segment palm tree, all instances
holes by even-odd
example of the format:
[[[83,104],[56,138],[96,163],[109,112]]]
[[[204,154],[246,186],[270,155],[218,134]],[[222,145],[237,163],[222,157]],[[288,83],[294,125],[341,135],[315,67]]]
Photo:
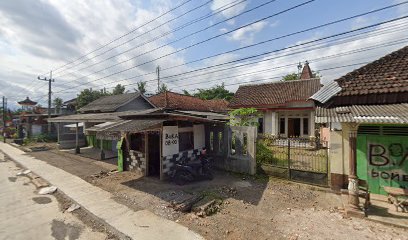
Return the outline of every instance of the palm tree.
[[[61,98],[57,97],[53,100],[53,104],[55,108],[55,113],[58,114],[60,113],[61,108],[63,104],[63,100]]]
[[[146,92],[146,82],[144,81],[139,81],[137,84],[137,89],[133,89],[136,91],[138,91],[143,94]]]

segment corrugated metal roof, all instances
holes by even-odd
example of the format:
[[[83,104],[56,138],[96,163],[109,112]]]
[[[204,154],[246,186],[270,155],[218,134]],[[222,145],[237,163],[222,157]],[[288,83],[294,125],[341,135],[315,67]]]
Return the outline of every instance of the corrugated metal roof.
[[[330,98],[334,96],[341,91],[341,88],[336,81],[333,81],[323,86],[320,90],[310,97],[312,99],[317,101],[321,103],[326,103]]]
[[[166,120],[160,119],[162,120],[126,120],[112,126],[107,127],[100,130],[96,131],[96,136],[98,139],[115,140],[119,139],[121,135],[121,132],[130,132],[134,133],[142,131],[150,128],[156,125],[163,123]]]
[[[130,93],[115,95],[108,96],[102,97],[90,103],[83,107],[78,110],[80,112],[113,112],[120,107],[132,100],[141,96],[142,95],[138,92],[134,92],[136,93]]]
[[[122,121],[112,122],[107,122],[95,125],[95,126],[85,129],[86,133],[95,132],[101,131],[105,129],[107,129],[114,126],[121,124],[126,121],[120,120]]]
[[[207,112],[193,111],[186,111],[176,110],[175,112],[183,113],[186,114],[199,116],[203,116],[209,119],[215,119],[224,120],[228,120],[229,118],[229,116],[228,115],[211,112]]]
[[[347,106],[332,108],[327,108],[317,107],[316,112],[315,119],[317,123],[337,122],[362,123],[381,123],[408,124],[408,103],[404,103],[402,104],[376,105],[359,105]]]
[[[50,119],[49,121],[52,122],[107,122],[118,121],[122,119],[120,117],[136,115],[143,115],[163,110],[159,108],[153,108],[151,109],[142,110],[136,111],[125,111],[121,112],[105,113],[95,113],[81,114],[77,114],[62,116]]]

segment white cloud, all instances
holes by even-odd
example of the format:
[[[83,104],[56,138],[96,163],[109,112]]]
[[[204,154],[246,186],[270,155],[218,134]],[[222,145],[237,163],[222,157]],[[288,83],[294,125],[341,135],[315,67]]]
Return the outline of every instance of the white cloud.
[[[227,9],[223,11],[222,10],[221,14],[223,17],[228,18],[232,17],[244,11],[247,5],[248,5],[248,1],[246,1],[242,3],[234,5],[235,4],[236,0],[214,0],[212,4],[211,5],[211,10],[214,11],[218,11],[222,9]],[[227,23],[231,25],[235,24],[235,21],[236,20],[232,19],[227,22]],[[232,7],[228,7],[231,6],[235,5]]]
[[[263,29],[268,25],[268,21],[262,21],[256,23],[240,29],[232,33],[231,34],[228,38],[229,40],[238,41],[239,41],[244,44],[249,44],[253,43],[256,33],[260,32]]]
[[[11,1],[0,1],[0,66],[0,94],[8,96],[10,105],[14,105],[17,101],[29,96],[35,100],[42,99],[41,104],[45,105],[47,88],[35,78],[49,69],[57,67],[109,41],[163,13],[175,5],[171,0],[155,0],[143,5],[139,2],[131,0],[103,0],[93,1],[71,0],[48,0],[34,1],[15,0]],[[157,41],[142,46],[105,62],[77,72],[81,68],[89,66],[123,51],[146,42],[157,36],[172,29],[172,25],[166,22],[175,16],[171,13],[123,38],[108,47],[94,53],[78,62],[90,60],[67,71],[58,70],[53,73],[56,81],[53,85],[54,96],[58,96],[66,100],[74,97],[79,90],[89,86],[95,89],[114,86],[118,83],[125,84],[131,84],[141,80],[148,80],[155,78],[155,74],[123,81],[123,79],[152,72],[158,64],[164,68],[184,63],[184,57],[182,53],[147,64],[141,66],[105,79],[89,83],[81,87],[68,91],[68,87],[95,80],[110,74],[115,73],[175,51],[176,49],[170,46],[166,46],[157,51],[145,54],[142,53],[165,44],[172,35],[167,36]],[[158,30],[142,36],[129,43],[124,42],[153,28],[163,23]],[[185,67],[164,71],[164,75],[180,73],[190,68]],[[94,57],[108,48],[123,43],[122,46],[99,57]],[[114,67],[107,69],[112,65],[129,59],[137,55],[141,56]],[[155,85],[150,82],[147,89],[153,90]],[[88,77],[83,77],[96,71],[101,71]],[[127,90],[134,90],[131,85]],[[8,84],[11,79],[14,84]],[[69,72],[73,74],[62,75]]]

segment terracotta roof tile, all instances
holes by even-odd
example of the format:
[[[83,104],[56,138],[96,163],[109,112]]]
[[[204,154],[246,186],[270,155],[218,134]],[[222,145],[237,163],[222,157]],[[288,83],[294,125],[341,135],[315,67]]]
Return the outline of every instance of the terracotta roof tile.
[[[315,93],[321,88],[320,79],[310,79],[308,80],[296,80],[263,84],[251,85],[244,85],[240,86],[235,95],[229,106],[229,107],[233,108],[244,107],[252,107],[270,105],[279,105],[295,101],[306,101]]]
[[[336,96],[347,96],[364,95],[380,93],[391,93],[408,92],[408,46],[403,48],[385,56],[375,61],[349,73],[346,75],[336,80],[342,89]]]
[[[212,100],[203,100],[199,98],[194,97],[180,94],[168,91],[168,92],[158,94],[150,97],[149,100],[151,102],[157,107],[162,108],[175,110],[198,111],[225,112],[227,110],[228,102],[225,100],[220,99]]]

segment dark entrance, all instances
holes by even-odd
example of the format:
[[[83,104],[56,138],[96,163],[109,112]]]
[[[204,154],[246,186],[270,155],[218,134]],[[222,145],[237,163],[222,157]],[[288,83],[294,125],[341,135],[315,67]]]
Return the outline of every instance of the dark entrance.
[[[300,135],[300,118],[288,118],[288,137],[299,137]]]
[[[148,169],[149,167],[148,174],[150,176],[155,176],[159,177],[160,175],[160,133],[155,133],[151,132],[149,133],[148,134]]]

